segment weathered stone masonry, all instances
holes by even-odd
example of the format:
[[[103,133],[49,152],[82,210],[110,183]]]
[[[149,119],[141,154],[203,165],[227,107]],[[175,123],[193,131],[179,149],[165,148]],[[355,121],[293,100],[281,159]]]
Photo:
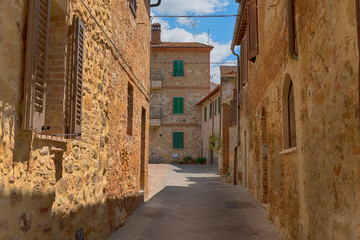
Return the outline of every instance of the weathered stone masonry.
[[[148,135],[149,96],[146,92],[150,92],[149,75],[149,5],[148,1],[138,1],[137,16],[133,15],[126,0],[103,1],[84,1],[99,23],[113,41],[128,64],[129,68],[79,0],[67,1],[64,7],[55,0],[51,1],[55,8],[60,7],[65,14],[52,17],[50,21],[47,86],[48,104],[46,124],[53,126],[50,131],[40,135],[21,129],[24,70],[26,48],[28,0],[2,2],[0,9],[0,22],[5,24],[0,24],[0,112],[0,197],[0,239],[75,239],[76,232],[83,229],[85,239],[106,239],[113,232],[120,227],[144,198],[139,190],[147,190],[147,183]],[[65,113],[65,83],[68,79],[69,49],[69,34],[74,13],[80,18],[85,27],[85,49],[83,77],[82,128],[81,139],[68,139],[61,137],[49,137],[50,133],[64,133]],[[133,86],[134,91],[132,136],[127,134],[127,103],[128,83]],[[145,143],[141,144],[141,128],[145,134]],[[58,13],[58,9],[52,9],[52,13]],[[138,146],[145,146],[142,150]]]

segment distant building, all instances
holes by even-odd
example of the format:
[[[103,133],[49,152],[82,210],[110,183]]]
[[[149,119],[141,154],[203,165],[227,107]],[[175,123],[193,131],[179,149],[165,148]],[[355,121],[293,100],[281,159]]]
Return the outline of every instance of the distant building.
[[[201,125],[201,129],[202,147],[201,145],[202,152],[202,156],[206,158],[208,163],[213,164],[217,166],[218,164],[219,154],[213,151],[209,144],[211,144],[215,147],[219,144],[215,139],[210,143],[209,140],[209,136],[214,134],[214,138],[215,136],[219,139],[221,138],[220,127],[220,120],[221,116],[220,105],[220,84],[215,88],[207,95],[196,104],[201,107],[202,116]]]
[[[195,104],[210,91],[210,51],[214,48],[211,46],[194,42],[185,43],[179,42],[162,42],[160,37],[161,33],[161,25],[155,22],[152,27],[151,62],[151,85],[150,116],[150,161],[157,161],[161,158],[162,162],[175,162],[186,156],[190,156],[196,158],[202,156],[201,147],[201,108]]]

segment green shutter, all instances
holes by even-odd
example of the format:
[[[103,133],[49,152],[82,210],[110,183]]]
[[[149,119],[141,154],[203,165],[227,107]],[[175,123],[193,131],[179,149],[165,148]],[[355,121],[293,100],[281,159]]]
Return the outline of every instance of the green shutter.
[[[174,97],[173,100],[173,113],[176,114],[183,114],[184,112],[184,100],[181,96],[181,98]]]
[[[184,147],[184,133],[182,132],[173,132],[173,148],[176,149],[183,149]]]
[[[207,107],[205,107],[204,110],[204,122],[208,121],[207,120]]]
[[[173,76],[178,76],[179,71],[178,66],[178,61],[173,61]]]
[[[184,63],[183,61],[178,61],[179,71],[179,76],[184,76],[184,65],[183,67]]]
[[[218,113],[220,114],[221,113],[220,102],[220,96],[218,99]]]
[[[212,117],[212,110],[213,106],[212,105],[212,101],[210,104],[209,117],[210,120]]]
[[[215,108],[214,112],[216,117],[217,113],[217,99],[215,99],[215,105],[214,103]]]

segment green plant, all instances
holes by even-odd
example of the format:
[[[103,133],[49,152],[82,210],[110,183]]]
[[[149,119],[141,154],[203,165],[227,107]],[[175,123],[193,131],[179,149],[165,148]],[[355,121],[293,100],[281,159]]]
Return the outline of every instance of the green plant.
[[[222,140],[214,133],[210,134],[209,135],[209,147],[215,152],[220,155],[222,150],[222,145],[223,147]]]
[[[196,159],[196,163],[197,163],[201,164],[206,162],[206,158],[200,157]]]
[[[192,158],[191,156],[187,156],[183,158],[184,162],[189,162],[193,159]]]
[[[179,164],[183,164],[185,162],[183,160],[179,160],[178,162]]]

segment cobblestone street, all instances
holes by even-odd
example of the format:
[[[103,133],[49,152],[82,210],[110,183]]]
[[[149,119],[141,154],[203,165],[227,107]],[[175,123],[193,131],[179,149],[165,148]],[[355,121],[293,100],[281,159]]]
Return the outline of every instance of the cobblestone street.
[[[149,164],[149,186],[153,186],[149,191],[149,199],[127,220],[126,224],[111,236],[110,240],[128,239],[135,239],[144,240],[148,239],[167,240],[205,240],[209,239],[223,240],[238,239],[251,240],[255,239],[268,240],[280,239],[270,221],[266,219],[265,212],[244,188],[222,183],[219,176],[214,168],[210,166],[194,165]]]

